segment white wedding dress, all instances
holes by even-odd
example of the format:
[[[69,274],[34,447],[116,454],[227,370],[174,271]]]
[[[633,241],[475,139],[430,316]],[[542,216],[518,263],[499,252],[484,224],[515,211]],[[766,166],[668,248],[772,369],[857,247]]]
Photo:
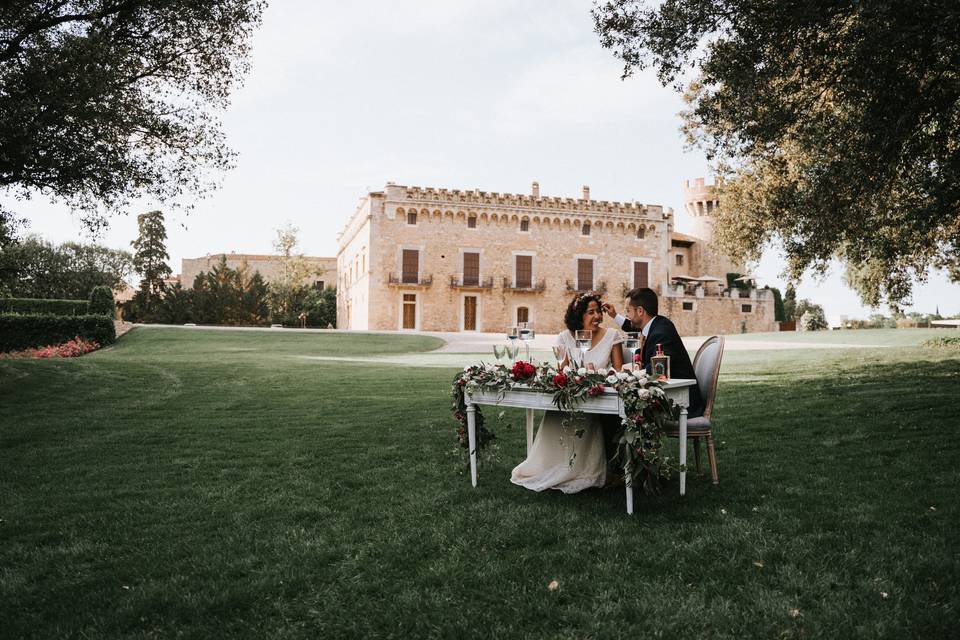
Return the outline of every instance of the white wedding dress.
[[[527,459],[512,470],[511,482],[535,491],[554,489],[567,493],[574,493],[593,487],[601,487],[606,483],[607,463],[604,448],[604,438],[599,415],[580,414],[574,422],[566,412],[547,411],[540,425]],[[606,333],[597,344],[588,351],[584,358],[584,365],[593,364],[597,371],[606,371],[612,364],[611,354],[614,347],[619,348],[622,340],[617,331],[606,328]],[[567,330],[558,335],[557,344],[566,347],[570,353],[579,354],[573,335]],[[574,433],[581,428],[585,430],[579,439]]]

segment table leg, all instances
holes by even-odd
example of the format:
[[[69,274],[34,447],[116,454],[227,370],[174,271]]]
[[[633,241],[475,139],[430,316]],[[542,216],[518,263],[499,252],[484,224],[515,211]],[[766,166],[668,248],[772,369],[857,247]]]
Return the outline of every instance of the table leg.
[[[477,455],[476,432],[476,419],[475,415],[476,409],[473,404],[466,404],[468,435],[468,440],[472,486],[477,487]]]
[[[686,465],[687,441],[687,406],[681,406],[679,422],[679,450],[681,470],[680,473],[680,496],[685,495]]]
[[[634,506],[633,501],[634,497],[632,471],[632,466],[629,454],[627,454],[624,472],[624,481],[626,493],[626,507],[628,515],[632,515],[634,511]]]
[[[533,445],[534,435],[534,409],[526,409],[526,423],[527,445],[527,455],[529,456]]]

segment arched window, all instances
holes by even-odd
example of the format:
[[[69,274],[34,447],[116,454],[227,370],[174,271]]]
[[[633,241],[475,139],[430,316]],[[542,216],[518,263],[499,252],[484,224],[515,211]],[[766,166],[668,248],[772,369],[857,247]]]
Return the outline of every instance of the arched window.
[[[525,218],[523,218],[520,222],[520,230],[521,232],[525,232],[529,231],[529,219]]]
[[[407,212],[407,225],[417,225],[417,212],[412,210]]]
[[[470,215],[467,219],[467,227],[471,229],[475,229],[477,226],[477,219],[476,215]]]
[[[517,323],[525,323],[529,322],[529,308],[521,306],[517,308]]]
[[[637,232],[637,238],[640,239],[644,239],[645,237],[645,231],[646,231],[645,227],[641,225],[641,226],[638,227]]]
[[[582,225],[581,232],[583,236],[587,236],[591,235],[591,226],[589,222],[586,222]]]

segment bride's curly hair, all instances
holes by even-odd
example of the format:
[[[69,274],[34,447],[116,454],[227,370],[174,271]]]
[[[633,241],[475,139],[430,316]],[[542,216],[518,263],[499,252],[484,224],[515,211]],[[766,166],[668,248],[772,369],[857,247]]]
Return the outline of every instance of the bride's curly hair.
[[[568,305],[565,313],[564,322],[568,330],[572,332],[583,329],[583,317],[590,303],[595,301],[602,310],[603,303],[601,297],[597,292],[592,292],[578,293]]]

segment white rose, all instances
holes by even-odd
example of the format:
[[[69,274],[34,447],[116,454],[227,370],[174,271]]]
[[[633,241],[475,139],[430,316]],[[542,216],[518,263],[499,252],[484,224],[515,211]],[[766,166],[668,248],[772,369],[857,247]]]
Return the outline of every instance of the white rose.
[[[619,381],[616,375],[611,375],[606,378],[606,382],[609,384],[615,384]]]
[[[577,370],[577,374],[582,376],[587,374],[587,369],[583,367],[581,367]]]
[[[620,372],[616,374],[617,378],[622,381],[622,380],[626,380],[630,377],[628,373],[624,372]]]
[[[638,397],[641,399],[646,400],[650,398],[651,394],[649,390],[647,389],[640,389],[638,392]]]

